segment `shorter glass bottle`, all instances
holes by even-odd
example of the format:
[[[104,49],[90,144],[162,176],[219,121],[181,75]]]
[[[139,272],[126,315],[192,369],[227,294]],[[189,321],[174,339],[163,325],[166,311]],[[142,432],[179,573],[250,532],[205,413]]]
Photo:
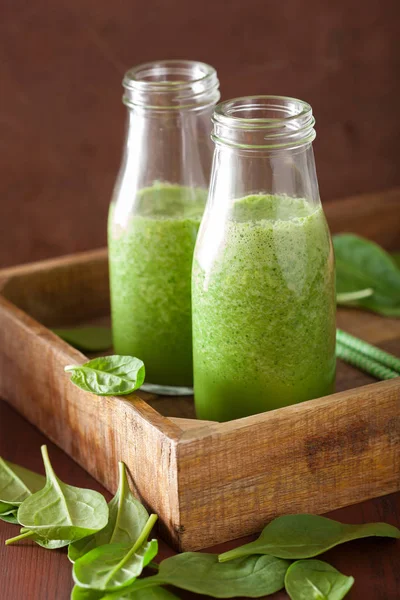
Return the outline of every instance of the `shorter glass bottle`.
[[[315,133],[311,107],[303,101],[285,97],[259,96],[238,99],[218,104],[213,117],[215,150],[208,201],[196,244],[192,280],[192,293],[195,403],[198,418],[221,421],[234,419],[333,393],[335,376],[335,277],[332,244],[319,196],[312,146]]]
[[[144,361],[146,372],[146,385],[142,388],[159,393],[179,394],[192,393],[193,380],[191,314],[191,271],[194,247],[207,196],[213,149],[210,137],[212,112],[219,97],[219,84],[215,70],[205,63],[172,60],[140,65],[127,72],[123,82],[125,91],[123,99],[129,110],[129,116],[125,150],[110,209],[108,232],[113,340],[116,354],[136,356]]]

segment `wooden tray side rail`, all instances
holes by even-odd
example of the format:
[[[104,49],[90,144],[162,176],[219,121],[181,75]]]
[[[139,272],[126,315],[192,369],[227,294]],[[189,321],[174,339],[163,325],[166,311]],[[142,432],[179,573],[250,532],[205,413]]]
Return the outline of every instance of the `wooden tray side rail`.
[[[400,489],[400,384],[397,379],[361,387],[297,405],[223,424],[215,424],[186,432],[178,445],[178,479],[182,536],[180,542],[182,548],[201,548],[258,531],[271,519],[281,514],[303,512],[319,514],[373,497],[384,495]]]

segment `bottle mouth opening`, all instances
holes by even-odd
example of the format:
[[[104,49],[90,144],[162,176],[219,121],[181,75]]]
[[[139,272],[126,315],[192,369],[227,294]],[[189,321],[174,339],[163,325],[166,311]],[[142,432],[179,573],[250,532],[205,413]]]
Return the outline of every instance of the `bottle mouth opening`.
[[[216,70],[208,64],[196,61],[184,60],[165,60],[141,64],[126,71],[123,81],[125,92],[123,98],[124,103],[128,105],[136,105],[161,108],[182,108],[186,102],[188,106],[206,103],[209,96],[211,98],[208,104],[215,103],[220,99],[218,91],[219,85]]]
[[[132,68],[126,72],[123,82],[124,87],[129,88],[159,88],[163,90],[175,88],[191,86],[195,83],[201,82],[216,75],[215,69],[205,63],[187,60],[164,60],[153,62],[145,63]]]
[[[315,121],[310,104],[295,98],[281,96],[261,95],[233,99],[218,104],[213,115],[214,130],[213,137],[214,141],[240,147],[261,147],[268,148],[296,146],[311,142],[315,137],[314,125]]]

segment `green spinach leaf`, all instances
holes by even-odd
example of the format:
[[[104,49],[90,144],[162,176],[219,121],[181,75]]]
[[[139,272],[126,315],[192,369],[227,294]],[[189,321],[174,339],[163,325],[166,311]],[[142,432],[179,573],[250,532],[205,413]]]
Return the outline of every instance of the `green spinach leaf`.
[[[18,465],[6,461],[0,457],[0,514],[8,511],[18,506],[29,496],[43,487],[45,483],[45,478],[41,475],[35,473]]]
[[[400,530],[393,526],[385,523],[373,523],[357,525],[347,525],[325,517],[308,514],[300,514],[298,515],[288,515],[279,517],[271,522],[265,527],[257,540],[222,554],[219,557],[220,562],[230,561],[239,557],[257,554],[268,554],[287,559],[297,559],[314,557],[339,544],[356,539],[375,536],[394,538],[400,538]]]
[[[400,252],[397,252],[392,254],[392,257],[399,269],[400,269]]]
[[[18,524],[17,513],[18,508],[16,508],[0,513],[0,520],[13,524]]]
[[[283,588],[284,584],[284,577],[290,562],[270,556],[251,556],[223,564],[219,563],[217,555],[212,554],[188,552],[176,555],[165,560],[160,563],[158,574],[153,576],[137,580],[127,589],[129,593],[143,589],[164,585],[171,585],[185,590],[218,598],[229,598],[239,596],[255,598],[271,594]],[[110,600],[118,598],[110,593],[105,599]]]
[[[342,600],[354,584],[354,578],[343,575],[333,567],[325,562],[317,560],[300,560],[292,564],[287,571],[285,578],[285,588],[291,600]]]
[[[119,486],[116,494],[109,504],[109,519],[105,528],[94,534],[71,544],[68,549],[68,556],[72,563],[74,562],[92,549],[109,543],[126,542],[135,543],[140,535],[148,520],[149,516],[146,510],[143,506],[133,495],[130,490],[126,474],[126,468],[123,462],[119,462]]]
[[[83,390],[102,396],[115,395],[124,395],[129,394],[137,389],[143,384],[145,375],[145,368],[142,361],[134,357],[126,356],[112,355],[94,359],[82,365],[70,365],[65,367],[65,371],[72,373],[71,381]]]
[[[51,465],[45,445],[41,449],[46,473],[46,483],[44,488],[30,496],[20,504],[17,517],[20,524],[24,527],[24,531],[21,535],[6,541],[6,545],[21,539],[38,536],[47,540],[67,540],[74,541],[102,529],[108,522],[108,508],[104,497],[96,491],[74,487],[66,484],[57,478]]]
[[[130,592],[123,588],[118,592],[114,592],[112,595],[113,599],[126,600],[180,600],[177,596],[171,592],[161,587],[154,587],[141,590]],[[111,596],[106,592],[85,588],[75,585],[72,591],[71,600],[105,600]]]
[[[112,347],[112,341],[111,328],[106,327],[85,326],[87,327],[79,327],[64,329],[52,329],[53,333],[54,333],[74,347],[83,351],[98,352],[107,350]]]
[[[75,583],[79,586],[97,590],[112,591],[128,585],[134,581],[141,573],[143,569],[156,555],[158,551],[158,545],[156,540],[146,541],[154,524],[157,519],[157,515],[151,515],[139,537],[134,544],[130,542],[122,542],[104,545],[93,549],[75,562],[73,569],[73,576]]]
[[[351,234],[341,234],[333,237],[336,261],[336,281],[338,298],[340,301],[341,295],[372,288],[373,294],[369,296],[348,301],[342,303],[361,307],[386,316],[400,316],[400,270],[391,256],[376,244],[364,238]]]

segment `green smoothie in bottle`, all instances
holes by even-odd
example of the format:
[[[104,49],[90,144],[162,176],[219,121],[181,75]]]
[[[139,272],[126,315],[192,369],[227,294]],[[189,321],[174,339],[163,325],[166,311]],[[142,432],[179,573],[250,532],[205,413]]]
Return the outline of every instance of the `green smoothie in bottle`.
[[[231,100],[218,105],[213,115],[215,149],[209,196],[196,243],[192,277],[193,347],[195,404],[197,417],[205,420],[228,421],[320,397],[334,392],[336,362],[335,351],[335,271],[331,238],[319,197],[312,147],[315,131],[311,106],[299,100],[276,96],[255,96]]]
[[[202,265],[202,253],[195,260],[193,274],[193,323],[196,407],[198,417],[222,421],[277,408],[333,392],[335,373],[334,337],[335,323],[334,266],[329,234],[321,207],[314,208],[305,200],[283,196],[253,195],[235,201],[232,214],[227,224],[224,239],[214,257],[212,266]]]
[[[191,272],[194,246],[208,191],[165,184],[156,184],[152,187],[141,190],[138,194],[137,205],[138,215],[133,214],[123,229],[115,224],[111,210],[109,224],[109,250],[112,316],[114,349],[117,354],[138,356],[145,364],[147,380],[151,382],[160,382],[164,385],[189,387],[193,385],[191,304]]]
[[[144,361],[146,373],[145,384],[141,388],[148,392],[175,396],[193,393],[192,333],[191,314],[191,273],[194,247],[207,196],[212,158],[211,115],[219,97],[219,82],[214,68],[202,62],[183,60],[164,60],[140,65],[129,70],[125,75],[123,100],[129,110],[125,147],[120,171],[114,189],[108,220],[108,233],[112,327],[115,353],[134,356]]]

